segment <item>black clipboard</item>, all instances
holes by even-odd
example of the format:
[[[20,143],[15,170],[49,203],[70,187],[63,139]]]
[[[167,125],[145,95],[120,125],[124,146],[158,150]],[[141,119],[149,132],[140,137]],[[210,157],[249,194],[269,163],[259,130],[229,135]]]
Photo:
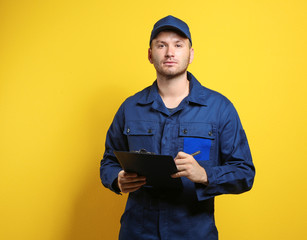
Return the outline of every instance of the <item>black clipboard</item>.
[[[171,175],[179,171],[177,169],[173,157],[168,155],[159,155],[147,153],[132,152],[118,151],[114,151],[114,153],[122,167],[126,172],[131,172],[136,173],[140,176],[146,176],[146,185],[151,186],[155,188],[166,189],[182,189],[182,182],[181,178],[171,178],[170,174]]]

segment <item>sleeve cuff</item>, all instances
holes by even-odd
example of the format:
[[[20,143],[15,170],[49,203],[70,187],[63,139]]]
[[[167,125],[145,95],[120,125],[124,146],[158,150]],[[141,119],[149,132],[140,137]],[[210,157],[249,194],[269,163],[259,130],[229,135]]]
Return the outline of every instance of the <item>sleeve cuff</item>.
[[[111,185],[111,190],[117,194],[118,194],[122,195],[117,183],[117,179],[119,178],[116,178]]]
[[[118,177],[118,173],[122,170],[119,166],[118,168],[114,168],[110,174],[109,172],[109,177],[108,175],[111,184],[108,186],[110,190],[116,193],[117,194],[121,194],[120,189],[118,187],[116,182]]]
[[[209,199],[215,196],[217,194],[214,194],[214,189],[216,188],[217,182],[213,167],[206,166],[205,168],[206,174],[207,172],[208,184],[195,183],[195,188],[197,197],[199,201],[203,201],[204,200]]]

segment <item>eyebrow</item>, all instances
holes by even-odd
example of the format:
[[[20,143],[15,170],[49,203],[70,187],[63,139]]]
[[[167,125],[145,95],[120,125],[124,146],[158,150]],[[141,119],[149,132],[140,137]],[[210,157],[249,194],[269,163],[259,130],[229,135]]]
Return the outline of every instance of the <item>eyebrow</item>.
[[[156,43],[154,44],[162,43],[166,43],[167,45],[167,42],[160,40],[156,40]],[[176,40],[175,43],[182,42],[180,43],[184,43],[184,41],[182,40]]]

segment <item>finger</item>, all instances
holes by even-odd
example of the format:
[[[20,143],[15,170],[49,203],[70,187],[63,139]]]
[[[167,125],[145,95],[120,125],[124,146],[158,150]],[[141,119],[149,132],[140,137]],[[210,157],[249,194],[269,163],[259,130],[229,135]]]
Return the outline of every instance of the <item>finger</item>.
[[[171,175],[172,178],[177,178],[185,176],[185,171],[180,171],[182,172],[178,172],[176,173]]]
[[[138,174],[133,172],[127,172],[123,170],[121,170],[118,174],[119,177],[125,177],[129,178],[132,177],[130,178],[138,177]]]
[[[126,172],[123,170],[121,170],[118,175],[119,178],[138,178],[136,177],[144,178],[144,176],[138,176],[137,173],[133,173],[129,172],[131,173]]]
[[[129,178],[123,177],[125,178],[119,178],[120,183],[122,184],[126,183],[130,183],[141,182],[146,181],[146,178],[145,177],[141,177]]]
[[[125,174],[124,178],[131,179],[136,179],[143,180],[147,178],[144,176],[139,176],[136,174],[130,174],[126,176]]]
[[[178,153],[174,160],[177,161],[181,159],[190,159],[190,160],[195,158],[191,155],[183,152],[178,152]]]
[[[190,156],[191,156],[191,155],[181,151],[179,153],[178,151],[176,158],[180,158],[178,159],[182,158],[186,158]]]
[[[133,192],[141,188],[139,187],[134,187],[136,188],[123,189],[122,192],[125,193]]]
[[[140,182],[134,183],[126,183],[121,185],[122,192],[123,191],[128,191],[126,190],[130,191],[128,190],[133,189],[139,188],[145,184],[147,183],[144,181]]]
[[[143,176],[139,176],[133,177],[129,176],[127,177],[125,176],[120,178],[129,180],[133,181],[144,180],[147,178]]]
[[[178,165],[182,165],[186,164],[190,162],[190,160],[185,158],[186,159],[175,159],[175,164]]]
[[[131,188],[141,186],[147,183],[145,182],[147,181],[139,181],[137,182],[133,182],[123,183],[122,186],[124,186],[126,188]]]
[[[180,159],[182,155],[180,154],[183,152],[178,152],[175,158],[175,160],[178,159]]]
[[[137,173],[132,173],[124,172],[123,175],[123,177],[131,178],[138,177]]]
[[[179,172],[183,171],[187,169],[185,165],[178,165],[176,166],[178,171]]]

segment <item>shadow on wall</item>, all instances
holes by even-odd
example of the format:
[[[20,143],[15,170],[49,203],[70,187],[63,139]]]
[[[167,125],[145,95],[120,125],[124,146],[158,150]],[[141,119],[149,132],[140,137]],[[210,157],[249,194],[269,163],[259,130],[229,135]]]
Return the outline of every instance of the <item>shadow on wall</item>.
[[[94,97],[92,106],[89,106],[89,114],[93,121],[89,129],[89,142],[95,142],[90,147],[90,152],[94,152],[96,157],[92,160],[93,166],[91,166],[89,173],[84,184],[81,188],[72,208],[71,219],[67,228],[67,234],[64,239],[67,240],[101,240],[105,239],[107,240],[118,239],[118,236],[120,224],[120,218],[124,210],[127,197],[127,195],[118,195],[105,188],[101,183],[99,173],[100,161],[104,151],[104,143],[107,129],[111,123],[114,115],[121,103],[121,99],[115,99],[116,96],[106,99],[101,92],[96,94],[96,98]],[[121,96],[125,96],[126,92],[122,89],[117,89],[122,92]],[[107,108],[111,112],[105,112]],[[84,159],[84,161],[88,161],[88,159]]]

